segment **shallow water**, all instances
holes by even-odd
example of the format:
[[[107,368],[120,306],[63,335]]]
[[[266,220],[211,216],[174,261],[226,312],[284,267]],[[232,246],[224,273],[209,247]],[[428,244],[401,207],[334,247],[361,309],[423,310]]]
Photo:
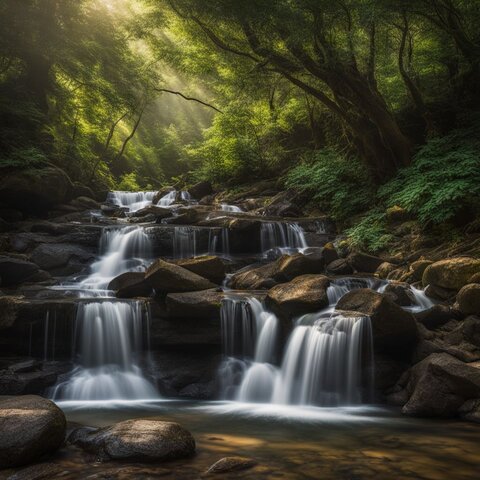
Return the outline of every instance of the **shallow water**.
[[[373,407],[339,408],[324,408],[262,405],[231,402],[138,402],[110,403],[94,402],[68,402],[60,403],[69,421],[94,426],[102,426],[137,417],[156,417],[180,423],[192,432],[197,442],[197,453],[195,458],[153,465],[106,463],[100,464],[76,448],[70,447],[54,461],[64,472],[61,478],[77,478],[81,470],[81,478],[159,478],[186,479],[199,478],[211,464],[225,456],[236,455],[251,457],[258,465],[250,470],[215,476],[221,478],[301,479],[393,479],[461,480],[478,478],[480,466],[480,425],[454,421],[416,419],[400,417],[397,411]]]

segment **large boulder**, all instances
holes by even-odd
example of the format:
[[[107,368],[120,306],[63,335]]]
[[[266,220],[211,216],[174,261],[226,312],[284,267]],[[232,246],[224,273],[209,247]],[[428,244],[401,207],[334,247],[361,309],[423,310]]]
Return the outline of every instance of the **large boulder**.
[[[86,264],[95,258],[95,256],[92,252],[77,245],[61,243],[44,243],[35,248],[31,254],[31,260],[41,268],[48,271],[54,271],[59,268],[64,267],[70,263],[74,272],[75,271],[81,270]]]
[[[411,369],[405,389],[408,399],[401,412],[410,415],[448,417],[457,415],[460,408],[468,399],[480,398],[480,362],[467,364],[446,353],[437,353],[429,356]]]
[[[29,169],[17,171],[13,171],[4,175],[0,187],[0,200],[11,207],[19,209],[23,211],[39,211],[50,208],[55,205],[65,203],[69,200],[73,190],[73,184],[65,172],[57,167],[50,166],[39,169]]]
[[[167,313],[169,317],[182,317],[205,318],[219,318],[221,303],[223,296],[223,292],[216,289],[211,289],[194,292],[171,293],[166,296],[166,303]]]
[[[123,460],[145,462],[158,462],[193,456],[195,452],[195,441],[191,433],[178,424],[155,418],[127,420],[101,429],[81,428],[73,431],[68,439],[69,442],[93,454],[100,460]]]
[[[469,257],[455,257],[436,262],[426,267],[422,277],[423,286],[432,285],[450,290],[458,291],[469,282],[472,276],[480,272],[480,259]]]
[[[152,288],[145,280],[145,274],[142,272],[126,272],[114,278],[108,285],[108,290],[113,290],[118,298],[146,297],[152,293]]]
[[[480,283],[471,283],[473,284],[468,284],[461,288],[456,298],[456,308],[465,315],[476,314],[480,314]]]
[[[348,261],[353,268],[358,272],[367,273],[375,273],[379,266],[385,261],[380,258],[370,255],[363,253],[357,252],[352,254],[348,257]]]
[[[280,284],[270,289],[266,298],[266,304],[272,310],[285,316],[297,316],[303,314],[317,311],[329,305],[327,291],[330,281],[326,276],[318,275],[308,274],[299,276],[287,283]]]
[[[213,193],[213,189],[211,183],[207,181],[200,181],[188,189],[188,190],[192,197],[196,199],[200,199],[204,197]]]
[[[346,259],[340,258],[333,261],[328,264],[326,268],[326,272],[333,275],[347,275],[353,273],[353,269],[349,262]]]
[[[135,218],[135,217],[139,218],[148,216],[152,215],[158,220],[172,216],[172,211],[171,209],[155,205],[150,205],[132,213],[130,216]]]
[[[230,284],[231,288],[240,290],[245,289],[249,289],[253,290],[258,289],[268,289],[278,283],[274,278],[277,272],[276,263],[274,262],[265,265],[250,267],[234,274],[230,279]]]
[[[182,267],[165,261],[161,259],[157,259],[145,272],[145,281],[153,288],[158,291],[169,292],[187,292],[210,289],[217,286],[207,279]]]
[[[28,395],[0,401],[0,468],[15,467],[37,461],[43,456],[55,452],[64,443],[66,428],[66,420],[62,411],[52,402],[39,396]]]
[[[369,316],[371,320],[375,351],[379,353],[384,353],[395,357],[402,358],[408,357],[417,343],[418,335],[416,323],[412,314],[404,310],[390,299],[386,296],[369,289],[364,288],[351,291],[344,295],[336,305],[336,309],[341,311],[356,312]]]
[[[4,256],[0,256],[0,285],[2,286],[9,287],[17,285],[29,279],[39,272],[39,267],[34,263],[25,260]]]
[[[387,296],[398,305],[403,306],[410,306],[415,305],[416,302],[414,294],[409,284],[407,283],[395,281],[391,281],[385,288],[384,293]]]
[[[429,329],[434,330],[442,326],[448,322],[453,319],[459,319],[461,315],[459,311],[447,305],[438,304],[434,305],[428,309],[415,313],[414,315],[417,321],[422,324]]]
[[[192,258],[178,260],[174,263],[215,283],[222,283],[226,274],[226,267],[224,262],[220,257],[209,255],[205,255]]]

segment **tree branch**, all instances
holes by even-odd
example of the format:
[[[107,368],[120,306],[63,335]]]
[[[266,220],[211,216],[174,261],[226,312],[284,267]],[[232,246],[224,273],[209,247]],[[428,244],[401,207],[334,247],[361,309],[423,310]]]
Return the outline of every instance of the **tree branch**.
[[[177,95],[188,101],[193,101],[199,103],[216,111],[220,113],[224,113],[221,110],[214,106],[208,103],[193,97],[189,97],[178,91],[174,91],[169,89],[161,88],[154,88],[155,91],[163,93],[168,93],[172,94]]]

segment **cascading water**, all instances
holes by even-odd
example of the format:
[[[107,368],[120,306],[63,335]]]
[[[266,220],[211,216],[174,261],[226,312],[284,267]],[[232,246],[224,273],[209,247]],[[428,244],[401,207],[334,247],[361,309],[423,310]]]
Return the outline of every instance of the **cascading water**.
[[[215,231],[211,230],[209,233],[209,249],[208,254],[213,255],[218,254],[229,255],[230,251],[229,228],[223,228],[219,231]]]
[[[156,192],[154,191],[135,192],[121,191],[113,191],[108,194],[107,198],[107,202],[123,208],[128,208],[129,212],[132,213],[148,206],[152,204],[153,198]]]
[[[261,302],[253,298],[233,298],[224,299],[221,312],[223,345],[226,358],[220,369],[220,380],[223,397],[245,402],[261,402],[281,404],[317,405],[324,406],[356,404],[371,399],[369,395],[373,383],[372,338],[370,319],[366,317],[348,317],[336,314],[321,313],[307,316],[299,320],[290,337],[280,366],[276,366],[279,321],[276,316],[265,309]]]
[[[191,257],[196,256],[197,252],[197,235],[198,233],[196,228],[189,226],[174,226],[173,243],[173,250],[174,258],[187,258]]]
[[[150,399],[159,397],[156,389],[143,375],[139,366],[140,355],[143,351],[144,324],[142,314],[142,306],[140,302],[113,301],[98,301],[79,304],[76,317],[75,334],[73,351],[76,367],[68,380],[57,385],[51,393],[52,398],[58,400],[89,400]]]
[[[158,206],[162,206],[166,207],[169,206],[175,202],[177,193],[176,190],[172,190],[161,198],[160,199],[157,203]]]
[[[333,308],[344,295],[349,292],[356,289],[367,288],[378,290],[384,289],[388,282],[382,280],[371,278],[364,278],[346,277],[332,280],[327,290],[327,296],[331,307]]]
[[[281,251],[285,250],[302,249],[308,247],[303,230],[297,223],[287,222],[262,222],[260,231],[261,239],[261,248],[263,253],[276,249]]]
[[[105,228],[102,232],[100,243],[100,250],[103,254],[101,258],[92,264],[90,270],[90,274],[87,278],[80,282],[79,287],[83,289],[99,290],[103,290],[107,288],[110,281],[116,276],[128,271],[143,271],[152,259],[152,244],[150,239],[143,227],[129,227],[118,228]]]
[[[244,211],[239,207],[234,205],[232,205],[222,203],[221,205],[220,203],[220,208],[222,211],[234,213],[240,213]]]

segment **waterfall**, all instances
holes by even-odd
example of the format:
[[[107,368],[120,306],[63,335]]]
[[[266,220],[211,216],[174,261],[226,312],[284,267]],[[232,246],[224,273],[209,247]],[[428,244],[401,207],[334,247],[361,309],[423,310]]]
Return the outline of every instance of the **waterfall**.
[[[154,191],[133,192],[123,191],[113,191],[108,193],[107,202],[123,208],[127,208],[130,213],[134,212],[152,204],[153,198],[156,192]]]
[[[267,311],[261,302],[254,298],[231,297],[222,301],[221,318],[223,349],[226,357],[219,371],[223,397],[245,402],[328,406],[357,404],[369,400],[373,383],[373,345],[370,317],[351,317],[323,312],[302,317],[290,335],[280,367],[276,363],[279,334],[279,321],[275,315]]]
[[[52,398],[56,400],[101,400],[124,399],[146,399],[158,397],[156,389],[143,375],[139,365],[140,355],[143,350],[144,325],[141,302],[111,301],[87,302],[79,305],[76,315],[73,354],[77,365],[70,378],[53,389]]]
[[[229,228],[223,228],[219,231],[215,231],[211,230],[209,233],[209,254],[214,255],[218,254],[229,255],[230,251]]]
[[[160,199],[157,203],[158,206],[162,206],[165,207],[169,206],[175,202],[177,193],[176,190],[172,190],[161,198]]]
[[[194,201],[194,200],[191,195],[188,191],[182,191],[181,190],[180,195],[181,200],[188,202],[190,202]]]
[[[358,404],[365,400],[370,400],[369,395],[372,384],[371,375],[373,364],[373,357],[371,323],[369,317],[347,317],[340,315],[334,315],[327,319],[321,319],[310,326],[302,325],[295,328],[288,342],[280,370],[276,378],[272,398],[273,403],[329,406]],[[362,387],[367,382],[367,394],[364,394]],[[370,373],[365,381],[364,372]]]
[[[303,230],[297,223],[289,222],[262,222],[260,231],[261,239],[261,248],[263,253],[276,249],[283,250],[301,249],[308,247]]]
[[[244,211],[239,207],[234,205],[230,205],[223,203],[221,205],[220,203],[220,208],[222,211],[234,213],[240,213]]]
[[[97,290],[106,289],[111,280],[122,273],[129,271],[143,271],[152,258],[152,242],[143,227],[133,227],[129,226],[120,228],[103,228],[102,235],[100,241],[100,250],[102,254],[101,258],[91,265],[89,276],[80,283],[80,288]]]
[[[368,288],[376,290],[380,290],[384,289],[388,282],[373,278],[344,277],[344,278],[333,279],[327,289],[327,296],[331,307],[334,307],[345,294],[355,289]]]
[[[190,226],[174,226],[173,245],[173,250],[174,258],[187,258],[196,256],[197,252],[197,228]]]

